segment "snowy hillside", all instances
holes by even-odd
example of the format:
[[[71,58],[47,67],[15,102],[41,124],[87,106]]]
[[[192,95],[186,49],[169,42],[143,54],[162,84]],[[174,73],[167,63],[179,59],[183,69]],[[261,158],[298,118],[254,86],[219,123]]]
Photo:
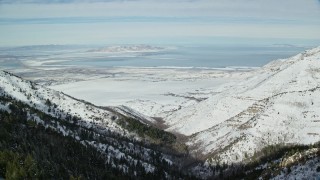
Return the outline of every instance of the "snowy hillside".
[[[45,112],[54,117],[59,118],[65,119],[69,116],[73,116],[77,117],[83,121],[83,125],[87,126],[88,128],[92,127],[96,125],[101,126],[107,129],[118,133],[122,133],[124,131],[111,119],[116,119],[118,115],[109,111],[101,109],[96,108],[94,105],[77,100],[61,92],[55,91],[32,83],[32,82],[24,80],[20,78],[6,72],[0,71],[0,91],[1,95],[3,94],[8,95],[15,99],[23,102],[41,111]],[[53,110],[51,110],[51,106],[54,107]]]
[[[164,96],[173,106],[156,105],[139,100],[132,102],[133,107],[128,107],[130,103],[123,106],[97,106],[85,101],[76,99],[62,92],[50,89],[23,79],[7,72],[0,71],[0,112],[7,117],[13,110],[27,112],[28,121],[50,128],[84,145],[93,147],[103,154],[105,161],[118,170],[125,174],[136,173],[138,176],[147,172],[155,176],[161,171],[163,177],[167,177],[167,173],[175,166],[185,170],[187,176],[191,174],[202,178],[215,177],[222,173],[224,175],[237,174],[239,170],[247,170],[242,164],[255,162],[258,154],[272,147],[271,155],[267,153],[265,156],[271,156],[274,162],[261,161],[258,163],[277,163],[286,161],[272,154],[280,152],[286,159],[295,158],[301,154],[289,156],[282,148],[286,150],[294,149],[300,145],[312,144],[320,141],[320,46],[287,59],[276,60],[256,70],[237,72],[218,72],[204,71],[193,73],[181,72],[184,77],[182,81],[157,82],[154,77],[147,77],[155,81],[150,87],[142,86],[149,82],[146,78],[137,84],[141,87],[141,93],[152,91],[148,97],[156,102]],[[315,153],[301,164],[290,164],[290,172],[286,170],[287,166],[278,165],[279,174],[273,178],[278,179],[293,177],[299,174],[304,177],[317,176],[318,170],[311,165],[319,165],[319,145],[307,147],[313,152],[312,148],[318,148]],[[87,88],[89,81],[78,82],[77,88]],[[128,89],[116,87],[112,84],[108,84],[115,92],[121,89],[128,93]],[[179,177],[180,169],[170,172],[172,177]],[[127,85],[126,77],[113,79]],[[302,146],[299,153],[310,153]],[[142,171],[137,171],[136,165],[139,161]],[[171,71],[163,78],[178,72]],[[65,89],[71,88],[69,84],[65,84]],[[113,92],[103,98],[114,96]],[[184,90],[180,84],[190,88]],[[238,164],[239,168],[233,168],[233,164]],[[199,81],[193,75],[201,76]],[[100,98],[101,94],[97,93],[95,98]],[[231,80],[226,81],[226,76],[230,76]],[[23,109],[15,108],[22,104]],[[133,92],[129,91],[128,96],[132,96]],[[199,88],[199,84],[207,85]],[[303,170],[311,172],[303,174]],[[81,99],[81,93],[76,97]],[[155,71],[144,70],[149,73]],[[252,169],[259,168],[253,165]],[[158,127],[167,129],[163,131]],[[262,171],[268,171],[267,167]],[[186,85],[184,81],[191,84]]]
[[[181,169],[175,166],[182,160],[179,152],[173,148],[180,144],[175,141],[175,136],[171,134],[158,129],[147,124],[151,119],[128,108],[124,107],[98,107],[92,104],[71,97],[60,92],[49,89],[25,80],[10,73],[0,71],[0,128],[5,127],[8,120],[27,131],[32,131],[38,129],[35,134],[42,130],[47,136],[47,132],[54,131],[61,140],[61,136],[70,141],[86,148],[89,146],[95,149],[94,153],[101,154],[97,157],[104,162],[108,168],[113,168],[112,173],[118,173],[122,176],[130,176],[134,175],[139,177],[144,176],[152,178],[160,173],[166,177],[176,178],[185,176]],[[5,134],[10,138],[24,138],[16,132],[10,130]],[[11,141],[6,141],[7,146],[0,144],[1,149],[10,146]],[[22,143],[32,143],[31,140],[26,140]],[[24,150],[29,152],[31,147]],[[71,157],[76,158],[77,154]]]
[[[270,63],[258,70],[244,74],[247,78],[243,82],[229,83],[220,87],[220,93],[217,93],[205,100],[190,106],[181,109],[175,112],[166,119],[169,131],[177,132],[186,135],[190,137],[187,143],[195,156],[206,159],[214,164],[219,162],[234,163],[249,159],[255,152],[268,145],[281,143],[286,144],[308,144],[316,142],[320,140],[320,98],[320,48],[315,48],[290,58],[274,61]]]

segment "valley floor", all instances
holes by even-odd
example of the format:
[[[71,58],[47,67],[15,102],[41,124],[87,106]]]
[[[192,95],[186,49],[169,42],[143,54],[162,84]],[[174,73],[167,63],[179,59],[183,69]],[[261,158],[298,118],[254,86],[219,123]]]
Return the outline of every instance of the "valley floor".
[[[243,72],[252,71],[257,68],[236,68],[210,69],[186,68],[108,68],[94,69],[92,68],[82,69],[62,67],[48,67],[38,66],[35,68],[25,69],[21,71],[17,70],[15,73],[25,78],[46,86],[52,89],[61,91],[74,97],[85,100],[99,106],[118,106],[122,105],[127,106],[143,114],[153,117],[157,117],[164,118],[173,112],[187,106],[197,103],[206,99],[212,95],[220,92],[219,87],[229,83],[240,81],[248,75]]]

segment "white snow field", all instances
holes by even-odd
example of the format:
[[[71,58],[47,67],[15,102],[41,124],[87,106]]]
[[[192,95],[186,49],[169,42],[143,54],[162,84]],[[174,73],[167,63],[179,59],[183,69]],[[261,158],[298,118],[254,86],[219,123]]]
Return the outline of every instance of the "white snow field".
[[[187,143],[194,155],[206,159],[211,163],[231,163],[240,162],[267,145],[280,143],[289,144],[293,143],[302,144],[308,144],[320,141],[320,47],[304,52],[287,59],[276,60],[258,69],[245,71],[237,71],[194,69],[170,69],[130,68],[122,69],[125,73],[118,76],[56,85],[49,87],[80,99],[86,100],[101,106],[114,105],[124,105],[152,117],[161,117],[165,122],[168,131],[180,133],[189,137]]]
[[[109,74],[112,73],[112,76],[89,79],[84,77],[85,81],[80,81],[56,85],[51,85],[50,88],[61,91],[78,98],[86,100],[100,106],[115,106],[124,105],[151,117],[159,117],[164,118],[173,112],[184,107],[189,106],[198,102],[202,101],[215,92],[215,88],[225,83],[238,79],[239,74],[253,69],[247,69],[240,71],[236,71],[230,68],[217,70],[207,69],[179,68],[119,68],[106,70]]]

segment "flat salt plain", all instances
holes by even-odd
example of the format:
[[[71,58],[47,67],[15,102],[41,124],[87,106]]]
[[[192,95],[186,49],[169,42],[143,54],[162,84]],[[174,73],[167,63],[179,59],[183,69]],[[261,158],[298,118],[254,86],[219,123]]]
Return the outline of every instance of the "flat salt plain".
[[[85,79],[81,81],[49,86],[51,88],[68,94],[77,98],[85,100],[100,106],[114,106],[125,105],[139,112],[152,117],[160,117],[164,118],[173,112],[182,108],[196,103],[206,99],[211,95],[217,93],[215,90],[221,85],[238,80],[243,72],[252,70],[251,68],[238,70],[230,68],[226,69],[205,69],[183,68],[117,68],[113,69],[105,69],[105,74],[113,74],[108,77],[98,77],[91,79]]]

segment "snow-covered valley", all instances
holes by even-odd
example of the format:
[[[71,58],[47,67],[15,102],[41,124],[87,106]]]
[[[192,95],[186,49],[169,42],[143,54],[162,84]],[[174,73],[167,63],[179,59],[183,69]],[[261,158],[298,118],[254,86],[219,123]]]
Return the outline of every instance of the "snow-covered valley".
[[[195,155],[207,159],[210,163],[224,162],[229,163],[240,162],[247,159],[256,152],[267,145],[280,143],[285,144],[310,144],[320,140],[319,108],[320,78],[319,72],[320,66],[320,48],[316,48],[287,59],[276,60],[261,68],[244,71],[211,70],[143,69],[124,69],[127,74],[112,78],[104,78],[52,86],[51,88],[65,92],[80,99],[84,99],[99,105],[124,105],[151,117],[162,117],[167,127],[167,131],[178,133],[188,136],[187,144]]]
[[[185,143],[192,158],[203,161],[205,164],[193,165],[193,172],[201,171],[210,165],[245,163],[251,162],[258,152],[271,145],[289,146],[294,145],[309,145],[320,141],[320,74],[320,46],[289,58],[276,60],[260,68],[252,68],[234,67],[218,69],[206,68],[132,68],[125,67],[111,68],[90,68],[86,69],[54,66],[42,66],[42,64],[34,64],[28,68],[13,70],[14,73],[26,79],[36,82],[41,85],[35,85],[10,74],[1,72],[0,80],[1,92],[6,94],[54,117],[61,117],[65,118],[69,115],[79,117],[83,126],[89,128],[93,127],[110,131],[129,137],[135,137],[135,133],[130,132],[113,121],[122,116],[135,118],[148,125],[154,125],[179,136],[178,141]],[[52,103],[57,105],[58,111],[51,112],[46,105],[47,98]],[[201,177],[210,177],[213,172],[209,170]],[[8,109],[8,104],[0,104],[1,109]],[[311,163],[317,163],[319,159],[307,161],[307,165]],[[85,103],[77,99],[84,100],[91,103]],[[68,131],[60,130],[67,135]],[[298,171],[299,167],[295,167],[294,171]],[[146,166],[151,162],[146,161]],[[103,144],[99,148],[104,148]]]
[[[112,70],[114,74],[112,77],[101,78],[68,83],[49,86],[50,88],[64,92],[71,95],[88,101],[101,106],[113,106],[124,105],[132,108],[148,116],[165,118],[170,114],[177,110],[204,100],[208,98],[212,94],[216,93],[216,89],[219,85],[234,81],[238,79],[238,75],[242,73],[237,71],[216,70],[194,69],[174,69],[126,68],[117,68],[116,70]]]

